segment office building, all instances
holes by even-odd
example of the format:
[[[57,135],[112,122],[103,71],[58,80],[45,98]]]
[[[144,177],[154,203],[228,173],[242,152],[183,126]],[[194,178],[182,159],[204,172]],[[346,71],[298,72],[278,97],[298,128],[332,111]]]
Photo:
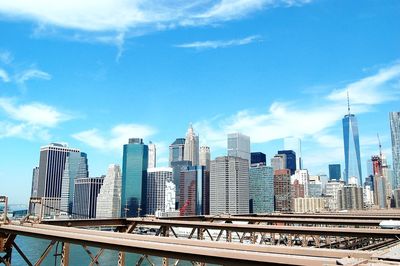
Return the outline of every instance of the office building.
[[[341,178],[341,165],[339,164],[329,164],[329,180],[334,180],[339,181]]]
[[[264,162],[260,162],[259,164],[253,164],[249,170],[249,178],[250,190],[249,188],[250,196],[250,202],[249,209],[250,213],[272,213],[274,210],[274,175],[273,168],[265,165],[265,159]]]
[[[172,191],[175,191],[175,186],[173,185],[172,174],[172,168],[166,167],[162,167],[158,168],[147,168],[147,190],[146,195],[147,209],[146,207],[147,213],[145,214],[153,215],[157,212],[166,212],[171,209],[174,209],[175,203],[171,204],[172,197],[171,196]]]
[[[393,190],[394,202],[394,207],[396,208],[400,208],[400,188],[397,188]]]
[[[277,154],[272,158],[271,159],[271,167],[275,170],[273,171],[279,170],[286,169],[286,155],[284,154]]]
[[[338,196],[338,192],[344,185],[344,181],[339,181],[331,180],[327,183],[326,190],[326,194],[328,201],[328,207],[330,211],[335,211],[340,210],[340,208]]]
[[[210,148],[207,146],[201,146],[200,148],[199,161],[199,165],[204,166],[205,166],[205,170],[208,171],[210,170]]]
[[[142,139],[138,138],[131,138],[128,143],[123,146],[122,182],[121,211],[121,217],[131,217],[144,216],[146,213],[146,207],[147,205],[146,200],[147,184],[146,186],[147,179],[148,157],[148,146],[144,144]]]
[[[345,115],[342,121],[343,127],[344,150],[345,164],[345,172],[344,181],[348,184],[351,177],[355,177],[357,181],[356,185],[361,186],[362,184],[362,176],[360,154],[359,135],[358,128],[358,124],[355,115],[350,113],[350,106],[348,103],[348,114]]]
[[[292,137],[286,137],[288,138],[284,138],[284,150],[292,150],[295,152],[296,156],[296,170],[300,170],[303,169],[302,155],[301,148],[301,140],[300,138]]]
[[[249,160],[238,157],[228,156],[223,156],[211,161],[210,174],[210,215],[224,214],[244,214],[249,213]]]
[[[122,183],[122,179],[120,166],[115,164],[110,164],[109,166],[97,199],[97,205],[96,218],[119,218],[121,214],[121,203]]]
[[[285,154],[286,156],[286,169],[289,169],[290,171],[290,175],[293,175],[295,172],[297,167],[295,166],[297,165],[296,160],[296,153],[292,150],[282,150],[277,152],[279,153],[277,154]]]
[[[38,189],[39,173],[39,167],[34,167],[32,173],[32,182],[31,193],[31,197],[37,197],[38,193]]]
[[[181,171],[183,171],[188,168],[186,167],[192,166],[192,162],[190,161],[175,161],[171,163],[172,173],[173,178],[173,182],[175,185],[176,190],[175,199],[176,200],[175,205],[175,209],[180,209],[181,205],[180,207],[180,175]]]
[[[294,174],[294,175],[291,176],[291,183],[294,184],[295,180],[298,180],[298,183],[302,185],[303,187],[304,192],[303,197],[307,197],[308,196],[308,192],[309,180],[309,174],[307,169],[304,169],[300,170],[296,170]]]
[[[299,213],[314,213],[324,211],[325,207],[325,199],[323,198],[295,198],[293,199],[294,203],[294,212]]]
[[[90,219],[96,217],[97,199],[99,193],[104,180],[104,176],[100,177],[78,178],[74,180],[74,187],[73,210],[73,218],[78,219]]]
[[[291,200],[292,200],[291,193],[291,179],[290,170],[288,169],[280,169],[282,170],[278,170],[274,171],[274,183],[275,205],[275,211],[284,212],[290,212],[291,210],[292,205]]]
[[[156,168],[156,145],[150,141],[148,145],[148,168]]]
[[[193,162],[192,163],[192,165],[199,165],[199,139],[198,135],[196,135],[191,124],[190,123],[186,136],[184,148],[184,160]]]
[[[398,188],[400,184],[400,112],[390,112],[389,116],[390,124],[391,135],[392,151],[393,173],[393,188]]]
[[[260,152],[251,152],[251,165],[255,164],[258,165],[256,164],[261,164],[266,165],[266,155],[264,153]]]
[[[338,203],[340,210],[361,210],[364,208],[363,195],[363,190],[362,188],[357,186],[358,185],[344,185],[343,187],[338,190]]]
[[[182,216],[201,215],[208,215],[209,213],[209,171],[207,171],[205,166],[188,166],[187,168],[180,172],[180,198],[181,214]]]
[[[248,163],[249,167],[251,162],[250,149],[250,137],[240,133],[229,133],[227,137],[227,155],[229,156],[238,157],[244,159],[245,159],[249,162]]]
[[[184,159],[184,152],[185,142],[185,138],[177,138],[169,147],[169,166],[172,167],[172,162],[183,161]]]

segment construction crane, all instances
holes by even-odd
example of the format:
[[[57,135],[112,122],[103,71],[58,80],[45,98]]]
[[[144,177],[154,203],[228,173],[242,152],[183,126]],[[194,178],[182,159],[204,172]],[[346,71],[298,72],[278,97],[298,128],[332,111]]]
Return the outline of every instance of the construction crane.
[[[378,142],[379,146],[379,153],[381,160],[383,159],[382,156],[382,147],[379,135],[379,133],[377,133]]]
[[[190,200],[187,200],[184,205],[183,205],[179,211],[180,212],[180,216],[184,216],[186,209],[188,206],[190,202]]]

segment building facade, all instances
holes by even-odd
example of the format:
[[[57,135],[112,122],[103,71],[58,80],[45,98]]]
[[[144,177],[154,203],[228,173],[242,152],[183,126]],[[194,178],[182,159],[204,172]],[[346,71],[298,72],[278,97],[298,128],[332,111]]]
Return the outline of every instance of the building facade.
[[[251,152],[251,165],[256,164],[261,164],[266,165],[266,155],[264,153],[260,152]]]
[[[123,146],[122,182],[121,203],[121,217],[131,217],[144,216],[146,213],[146,207],[147,205],[146,200],[147,184],[148,152],[148,146],[144,144],[142,139],[138,138],[130,138],[128,143]]]
[[[292,137],[286,137],[288,138],[284,138],[284,150],[292,150],[295,152],[296,156],[296,170],[300,170],[303,169],[302,155],[301,148],[301,140],[300,138]]]
[[[328,207],[330,211],[335,211],[340,210],[339,200],[338,196],[338,192],[344,185],[344,181],[336,181],[332,180],[328,182],[326,188],[326,194],[328,202]]]
[[[190,125],[187,132],[185,141],[184,154],[184,160],[191,161],[193,166],[194,165],[199,165],[199,139],[198,135],[196,135],[192,126],[193,125]]]
[[[169,166],[172,167],[172,162],[183,161],[184,159],[184,152],[185,142],[185,138],[177,138],[169,147]]]
[[[271,159],[271,165],[274,170],[274,171],[279,170],[286,169],[286,155],[284,154],[277,154],[272,158]]]
[[[228,156],[223,156],[211,161],[210,180],[210,215],[225,214],[242,214],[249,213],[249,160],[238,157]]]
[[[288,169],[280,169],[282,170],[278,170],[274,171],[274,183],[275,205],[275,211],[284,212],[290,212],[291,210],[292,205],[291,200],[292,202],[291,191],[291,179],[290,170]]]
[[[104,180],[104,176],[101,177],[78,178],[74,180],[74,191],[73,212],[72,216],[76,219],[91,219],[96,217],[97,203],[97,198]]]
[[[349,114],[345,115],[342,121],[343,127],[344,150],[345,164],[345,171],[344,180],[348,185],[350,177],[355,177],[357,181],[356,185],[361,186],[362,184],[362,176],[360,155],[359,134],[358,129],[358,125],[357,120],[354,114],[350,114],[350,107],[349,110]]]
[[[121,214],[121,201],[122,183],[122,179],[120,166],[115,164],[108,165],[109,166],[97,199],[97,205],[96,218],[119,218]]]
[[[342,210],[361,210],[364,208],[363,195],[363,190],[362,188],[357,186],[358,185],[344,185],[343,187],[338,190],[338,201],[339,209]]]
[[[229,133],[227,137],[227,155],[229,156],[238,157],[244,159],[245,159],[249,162],[248,163],[249,167],[251,162],[250,147],[250,137],[240,133]]]
[[[171,207],[168,198],[171,198],[171,189],[175,191],[175,187],[172,180],[172,168],[166,167],[162,167],[158,168],[148,168],[147,173],[147,188],[146,195],[147,209],[146,207],[147,213],[145,214],[153,215],[157,212],[164,212],[168,211]]]
[[[274,175],[273,168],[265,165],[265,161],[258,164],[253,164],[249,170],[249,182],[250,186],[249,193],[250,200],[249,204],[249,209],[250,213],[272,213],[274,210]]]
[[[201,166],[205,166],[205,170],[208,171],[210,171],[210,160],[211,162],[210,148],[207,146],[202,146],[200,147],[199,160],[199,165]]]
[[[156,145],[150,141],[148,145],[148,168],[156,168],[156,155],[157,157],[156,149]]]
[[[323,198],[295,198],[294,201],[294,212],[299,213],[313,213],[320,212],[325,210],[325,199]]]
[[[289,169],[290,171],[290,175],[293,175],[297,169],[296,154],[293,150],[282,150],[277,152],[279,153],[277,154],[285,154],[286,156],[286,169]]]
[[[393,173],[393,188],[395,189],[399,187],[400,183],[400,112],[390,112],[389,116],[390,124],[391,135],[392,151]]]
[[[339,164],[329,164],[329,180],[334,180],[339,181],[341,178],[341,165]]]

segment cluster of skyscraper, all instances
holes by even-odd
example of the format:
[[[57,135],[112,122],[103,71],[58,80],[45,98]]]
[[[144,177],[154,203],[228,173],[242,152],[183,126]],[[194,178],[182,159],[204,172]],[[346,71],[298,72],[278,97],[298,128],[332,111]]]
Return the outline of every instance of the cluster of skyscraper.
[[[390,113],[390,123],[393,153],[393,172],[389,167],[383,154],[372,156],[369,162],[368,176],[362,183],[359,136],[356,116],[349,112],[343,118],[344,155],[345,165],[342,178],[341,164],[329,164],[329,179],[325,174],[311,175],[303,165],[300,139],[292,137],[284,139],[284,149],[277,152],[267,165],[266,155],[261,152],[250,152],[250,138],[240,133],[227,134],[227,156],[220,156],[211,161],[210,148],[206,146],[199,147],[199,137],[190,124],[185,138],[177,138],[169,147],[169,167],[156,167],[156,147],[154,143],[145,144],[141,138],[131,138],[123,147],[122,169],[116,164],[110,165],[106,175],[99,177],[89,177],[88,162],[86,154],[77,149],[54,143],[41,148],[39,166],[33,169],[32,190],[31,197],[41,197],[44,208],[42,214],[46,216],[82,218],[95,218],[133,217],[148,215],[160,216],[255,213],[282,212],[311,212],[327,210],[361,209],[367,207],[384,208],[391,207],[400,207],[400,112]],[[39,213],[38,206],[31,204],[29,211]]]

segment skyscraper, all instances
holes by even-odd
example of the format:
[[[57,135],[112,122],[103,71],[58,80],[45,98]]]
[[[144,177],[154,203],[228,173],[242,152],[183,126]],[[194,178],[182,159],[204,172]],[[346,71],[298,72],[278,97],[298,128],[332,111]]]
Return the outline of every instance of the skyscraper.
[[[177,138],[169,147],[169,166],[172,167],[172,162],[183,161],[184,159],[184,152],[185,142],[185,138]]]
[[[199,165],[199,138],[195,133],[193,129],[192,124],[190,124],[186,136],[184,150],[184,160],[191,161],[193,166],[194,165]]]
[[[339,189],[338,192],[338,204],[341,210],[361,210],[364,208],[363,195],[363,189],[354,184],[352,185],[346,185]]]
[[[252,164],[249,170],[249,182],[250,190],[249,188],[250,198],[250,213],[272,213],[274,210],[274,178],[273,167],[265,166],[265,162],[258,164]]]
[[[302,156],[301,147],[301,140],[300,138],[292,137],[286,137],[288,138],[284,138],[284,150],[292,150],[295,152],[296,156],[296,170],[304,169],[303,168]]]
[[[260,152],[251,152],[251,165],[254,164],[261,164],[266,165],[266,155],[264,153]]]
[[[146,213],[146,200],[147,184],[146,186],[147,179],[148,157],[148,146],[144,144],[142,139],[138,138],[130,138],[128,144],[123,145],[123,155],[122,178],[121,215],[123,217],[129,217],[144,216]]]
[[[121,188],[122,182],[120,165],[112,164],[108,167],[107,173],[104,179],[104,181],[99,194],[97,198],[97,205],[96,218],[119,218],[121,213]]]
[[[400,184],[400,112],[390,112],[389,116],[390,120],[391,137],[392,147],[393,173],[393,187],[394,189],[399,188]]]
[[[274,170],[274,171],[284,169],[286,169],[286,154],[277,154],[272,158],[271,159],[271,165]]]
[[[275,211],[283,212],[287,212],[291,211],[292,204],[291,201],[292,200],[291,193],[291,181],[290,170],[288,169],[280,169],[282,170],[278,170],[274,171],[274,183],[275,205]]]
[[[299,184],[303,185],[304,189],[304,196],[307,197],[308,195],[309,189],[308,185],[309,186],[310,181],[309,174],[307,169],[302,169],[304,170],[296,170],[294,174],[291,179],[291,184],[294,184],[294,181],[297,180]]]
[[[104,176],[100,177],[92,177],[78,178],[74,180],[74,192],[75,190],[73,201],[73,217],[79,219],[88,219],[95,218],[96,216],[97,198],[104,180]]]
[[[249,212],[249,163],[247,159],[243,159],[239,157],[227,156],[223,156],[211,161],[210,182],[210,214],[214,215],[226,213],[231,214],[244,214]]]
[[[245,159],[249,162],[248,163],[249,167],[251,162],[250,147],[250,137],[240,133],[230,133],[229,135],[228,133],[227,144],[227,151],[228,151],[227,155],[230,156],[238,157],[244,159]]]
[[[148,168],[156,168],[156,145],[154,144],[150,141],[148,145]]]
[[[46,207],[43,214],[46,216],[50,215],[50,211],[54,215],[58,215],[61,208],[61,201],[63,186],[63,175],[65,170],[69,168],[69,165],[66,166],[67,157],[79,157],[82,155],[79,149],[70,148],[66,145],[55,143],[51,143],[51,144],[41,147],[40,152],[39,171],[38,175],[36,196],[43,198],[45,207],[51,205],[51,208]],[[69,193],[71,183],[64,186],[64,191],[69,196],[66,198],[71,200],[71,193]],[[73,183],[73,181],[76,176],[70,173],[68,181]],[[69,211],[67,207],[63,211]],[[67,201],[68,206],[68,200]]]
[[[31,197],[37,197],[38,191],[39,172],[39,167],[35,167],[34,169],[33,167],[32,178],[32,184],[31,193]]]
[[[339,181],[341,178],[341,165],[339,164],[329,164],[329,180],[334,180]]]
[[[167,190],[171,189],[175,191],[175,187],[172,180],[172,168],[166,167],[161,167],[159,168],[149,168],[147,171],[147,190],[146,194],[147,200],[146,199],[147,205],[147,214],[153,215],[157,212],[163,213],[167,211],[171,208],[170,204],[168,203],[167,196],[171,193]],[[175,199],[172,206],[175,207]]]
[[[286,169],[289,169],[290,171],[290,175],[292,175],[295,173],[296,169],[296,153],[292,150],[282,150],[277,152],[279,153],[277,154],[285,154],[286,156]]]
[[[360,150],[359,139],[358,124],[355,115],[350,113],[350,106],[348,103],[348,114],[345,115],[342,121],[343,125],[344,152],[345,160],[345,172],[344,181],[348,184],[350,178],[355,177],[358,183],[357,186],[362,186],[362,174],[361,169]]]
[[[205,170],[208,171],[210,170],[210,148],[207,146],[201,146],[200,148],[200,152],[199,157],[200,157],[199,161],[199,165],[204,166],[205,166]]]

